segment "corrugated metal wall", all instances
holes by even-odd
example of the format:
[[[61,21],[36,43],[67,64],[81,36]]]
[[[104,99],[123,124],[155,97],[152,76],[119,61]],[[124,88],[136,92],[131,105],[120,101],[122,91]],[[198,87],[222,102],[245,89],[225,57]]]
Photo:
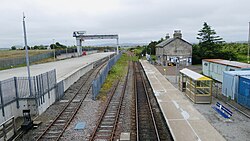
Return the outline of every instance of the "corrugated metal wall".
[[[247,108],[250,109],[250,77],[240,77],[239,80],[239,88],[238,99],[238,103]]]
[[[236,93],[237,90],[236,87],[238,84],[238,76],[232,75],[227,73],[223,73],[223,77],[222,90],[222,94],[227,97],[231,97],[231,99],[234,99],[234,97]]]

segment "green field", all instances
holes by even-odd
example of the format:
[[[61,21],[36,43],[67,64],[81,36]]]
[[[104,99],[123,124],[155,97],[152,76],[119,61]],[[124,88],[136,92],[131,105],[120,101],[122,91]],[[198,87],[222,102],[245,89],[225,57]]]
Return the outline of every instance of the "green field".
[[[5,51],[0,51],[0,59],[12,58],[16,58],[25,57],[25,50],[3,50]],[[52,50],[29,50],[28,53],[29,51],[29,56],[32,56],[45,53],[52,52]]]

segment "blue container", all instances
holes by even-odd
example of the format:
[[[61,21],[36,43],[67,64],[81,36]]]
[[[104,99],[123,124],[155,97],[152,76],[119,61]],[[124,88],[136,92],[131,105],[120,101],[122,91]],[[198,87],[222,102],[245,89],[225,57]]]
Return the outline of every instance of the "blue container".
[[[240,76],[239,79],[238,97],[238,103],[247,108],[250,109],[250,76]]]
[[[227,97],[231,97],[232,101],[233,100],[236,98],[237,98],[238,93],[239,79],[240,76],[250,76],[250,71],[224,71],[223,73],[222,90],[222,94]]]

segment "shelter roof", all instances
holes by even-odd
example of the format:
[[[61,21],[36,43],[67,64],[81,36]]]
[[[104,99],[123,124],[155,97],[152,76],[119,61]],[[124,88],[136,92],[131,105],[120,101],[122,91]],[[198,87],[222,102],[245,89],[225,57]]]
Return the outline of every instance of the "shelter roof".
[[[181,72],[181,73],[189,77],[190,78],[192,78],[194,80],[213,80],[209,78],[198,73],[193,71],[186,68],[183,69],[179,71]]]

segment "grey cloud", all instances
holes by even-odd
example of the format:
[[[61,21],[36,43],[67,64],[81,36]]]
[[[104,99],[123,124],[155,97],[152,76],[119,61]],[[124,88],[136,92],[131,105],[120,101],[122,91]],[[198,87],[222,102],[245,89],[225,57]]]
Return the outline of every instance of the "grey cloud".
[[[174,29],[181,29],[183,33],[183,37],[190,42],[197,42],[196,37],[198,30],[202,28],[203,22],[208,22],[217,32],[221,36],[228,42],[235,41],[242,41],[247,40],[249,16],[250,11],[248,7],[250,1],[246,0],[212,0],[208,1],[192,0],[185,1],[181,0],[112,0],[102,1],[94,0],[90,1],[76,0],[31,0],[2,0],[0,7],[0,16],[1,20],[0,27],[0,47],[9,47],[18,44],[23,44],[22,13],[25,10],[28,36],[28,42],[30,45],[41,44],[51,44],[53,38],[57,41],[66,42],[73,45],[75,42],[72,36],[72,32],[76,30],[85,30],[90,34],[119,34],[120,38],[120,42],[147,43],[153,40],[157,40],[165,36],[166,32],[172,34]],[[105,41],[89,41],[85,44],[90,44],[100,42],[107,42]]]

